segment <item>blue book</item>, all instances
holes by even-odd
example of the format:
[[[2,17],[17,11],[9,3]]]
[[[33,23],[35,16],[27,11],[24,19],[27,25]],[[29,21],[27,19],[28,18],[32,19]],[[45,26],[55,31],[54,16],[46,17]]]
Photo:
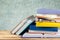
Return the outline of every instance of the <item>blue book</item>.
[[[29,30],[41,31],[45,31],[56,32],[58,31],[58,28],[56,27],[37,27],[34,25],[30,25],[29,28]]]

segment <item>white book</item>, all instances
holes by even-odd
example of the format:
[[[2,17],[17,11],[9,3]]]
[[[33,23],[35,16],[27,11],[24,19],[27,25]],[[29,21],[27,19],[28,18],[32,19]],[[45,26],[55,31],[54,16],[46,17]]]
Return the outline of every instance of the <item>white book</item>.
[[[28,37],[26,38],[33,37],[43,37],[43,35],[41,34],[34,34],[26,33],[21,37]]]
[[[24,20],[24,21],[11,31],[12,34],[14,34],[22,27],[24,27],[22,26],[26,23],[27,19]]]
[[[33,30],[29,30],[29,32],[46,32],[51,33],[55,33],[57,32],[49,31],[39,31]]]
[[[59,28],[57,34],[53,35],[49,34],[45,34],[44,37],[52,37],[50,38],[55,37],[60,38],[60,30]]]
[[[45,35],[39,34],[34,34],[26,33],[21,37],[26,37],[24,38],[28,37],[27,38],[33,37],[31,38],[36,37],[34,38],[38,37],[37,38],[41,37],[39,38],[43,37],[47,38],[45,37],[51,38],[49,37],[53,38],[57,37],[58,38],[59,37],[60,39],[60,28],[57,33],[57,34],[54,35],[50,34],[43,34]]]
[[[14,28],[13,29],[11,32],[12,34],[16,34],[17,32],[22,33],[20,32],[24,31],[25,28],[32,22],[36,19],[35,18],[32,14],[32,16],[30,16],[22,21],[19,25]],[[27,25],[25,24],[29,24]],[[24,25],[25,25],[25,26],[24,27]],[[20,30],[20,31],[19,32],[19,30]]]
[[[54,14],[37,14],[34,16],[40,16],[52,18],[57,18],[58,16]]]
[[[50,34],[57,34],[57,32],[53,32],[47,31],[39,31],[29,30],[29,33],[34,34],[43,34],[41,33]]]
[[[25,30],[28,26],[29,25],[33,22],[32,20],[28,20],[22,28],[17,32],[15,33],[18,35]]]

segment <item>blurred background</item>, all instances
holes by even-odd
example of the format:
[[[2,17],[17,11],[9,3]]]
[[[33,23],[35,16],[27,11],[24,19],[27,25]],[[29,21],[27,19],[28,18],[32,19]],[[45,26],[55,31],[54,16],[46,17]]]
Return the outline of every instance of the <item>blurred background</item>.
[[[46,8],[47,9],[51,9],[60,10],[60,0],[0,0],[0,30],[11,30],[22,20],[28,16],[33,15],[37,13],[37,9]]]

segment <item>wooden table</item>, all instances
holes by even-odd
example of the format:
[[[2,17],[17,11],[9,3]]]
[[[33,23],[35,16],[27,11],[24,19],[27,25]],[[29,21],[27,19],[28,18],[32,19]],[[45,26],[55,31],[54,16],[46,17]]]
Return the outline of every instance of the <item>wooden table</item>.
[[[10,31],[9,31],[3,30],[5,31],[0,31],[0,40],[60,40],[60,38],[21,38],[20,36],[11,34]]]

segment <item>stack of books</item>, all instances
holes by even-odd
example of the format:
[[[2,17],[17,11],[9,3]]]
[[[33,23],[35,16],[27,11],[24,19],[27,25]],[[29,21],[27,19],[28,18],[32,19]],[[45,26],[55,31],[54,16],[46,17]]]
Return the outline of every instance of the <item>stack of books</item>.
[[[13,34],[22,35],[27,31],[28,27],[35,19],[36,18],[32,15],[33,16],[30,16],[26,18],[22,21],[14,28],[11,30],[12,35]]]
[[[60,29],[59,31],[60,25],[60,10],[56,10],[44,9],[38,9],[37,14],[29,17],[23,20],[23,22],[16,27],[10,32],[17,35],[21,35],[21,37],[60,37]]]
[[[27,32],[21,37],[45,37],[43,36],[47,34],[50,35],[56,35],[58,30],[58,28],[56,27],[36,27],[36,24],[35,26],[34,22],[28,26],[29,28],[28,27],[28,32]]]
[[[35,15],[35,21],[29,25],[29,31],[22,36],[25,37],[60,37],[60,34],[57,34],[60,33],[58,28],[60,28],[60,14],[59,16],[60,11],[58,10],[49,10],[45,9],[41,9],[36,12],[39,13]]]

